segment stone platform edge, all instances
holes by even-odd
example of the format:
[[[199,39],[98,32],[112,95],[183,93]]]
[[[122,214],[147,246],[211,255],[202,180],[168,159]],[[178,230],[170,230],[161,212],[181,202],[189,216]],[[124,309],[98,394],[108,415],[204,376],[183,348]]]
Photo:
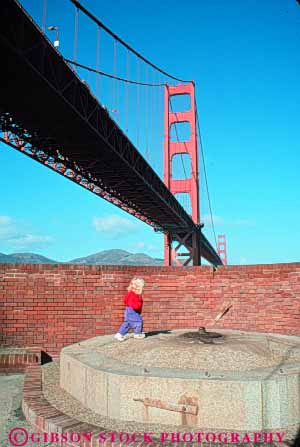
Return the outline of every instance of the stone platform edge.
[[[99,433],[109,436],[113,431],[77,420],[69,416],[52,406],[44,396],[43,391],[42,369],[41,365],[27,366],[24,384],[22,406],[23,413],[26,419],[33,429],[33,433],[49,433],[47,434],[56,433],[60,434],[64,433],[66,440],[57,444],[66,447],[165,447],[200,447],[209,444],[196,442],[178,442],[174,443],[168,442],[161,442],[154,440],[150,443],[143,440],[143,434],[139,437],[137,436],[135,441],[129,442],[111,441],[109,438],[102,442],[99,441]],[[291,447],[290,442],[275,443],[271,445],[283,447]],[[233,447],[231,443],[216,443],[208,445],[227,447]],[[76,440],[72,442],[72,434],[81,435],[80,441]],[[258,444],[248,443],[242,446],[255,447]],[[90,434],[89,438],[81,436],[84,432]],[[259,444],[263,447],[267,444]]]

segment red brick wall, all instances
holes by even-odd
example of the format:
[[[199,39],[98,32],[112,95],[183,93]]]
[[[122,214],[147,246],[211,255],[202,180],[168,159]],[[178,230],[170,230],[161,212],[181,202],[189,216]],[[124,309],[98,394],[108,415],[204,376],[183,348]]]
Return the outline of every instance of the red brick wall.
[[[57,355],[63,346],[98,335],[116,332],[122,320],[123,312],[122,297],[131,278],[135,275],[143,276],[146,282],[143,313],[146,331],[162,329],[209,327],[222,304],[232,302],[233,307],[218,327],[255,331],[300,335],[300,263],[221,267],[214,271],[212,267],[196,267],[183,269],[158,267],[90,266],[62,265],[24,265],[0,264],[0,344],[10,346],[40,346],[51,355]]]

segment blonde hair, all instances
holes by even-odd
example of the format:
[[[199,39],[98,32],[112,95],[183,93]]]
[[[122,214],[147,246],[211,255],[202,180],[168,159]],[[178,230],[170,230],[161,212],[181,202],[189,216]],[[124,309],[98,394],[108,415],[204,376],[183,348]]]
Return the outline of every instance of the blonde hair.
[[[135,284],[137,285],[139,289],[143,289],[143,288],[145,284],[145,282],[143,278],[138,277],[134,277],[131,281],[128,287],[128,291],[132,290],[132,285]]]

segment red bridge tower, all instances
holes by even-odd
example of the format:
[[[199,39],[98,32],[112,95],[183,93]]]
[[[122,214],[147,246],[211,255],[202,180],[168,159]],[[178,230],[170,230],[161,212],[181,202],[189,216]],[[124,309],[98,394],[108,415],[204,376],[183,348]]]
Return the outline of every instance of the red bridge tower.
[[[192,211],[191,216],[195,224],[200,225],[199,204],[199,183],[197,142],[196,121],[195,90],[194,83],[190,83],[185,85],[169,86],[165,85],[165,99],[164,126],[165,130],[164,141],[164,181],[168,188],[174,195],[184,193],[189,194]],[[164,262],[166,266],[174,265],[187,265],[191,262],[195,265],[200,265],[201,261],[199,236],[196,231],[190,234],[182,234],[178,233],[174,234],[165,235],[164,252]],[[172,165],[172,158],[178,154],[188,154],[190,159],[191,173],[190,178],[177,180],[173,178]],[[191,135],[189,141],[171,141],[170,137],[172,125],[183,122],[189,123]],[[191,107],[189,111],[173,112],[170,108],[170,98],[177,95],[189,95]],[[179,253],[179,249],[183,246],[189,251],[186,253]],[[175,240],[178,243],[176,247],[172,249],[172,244]]]

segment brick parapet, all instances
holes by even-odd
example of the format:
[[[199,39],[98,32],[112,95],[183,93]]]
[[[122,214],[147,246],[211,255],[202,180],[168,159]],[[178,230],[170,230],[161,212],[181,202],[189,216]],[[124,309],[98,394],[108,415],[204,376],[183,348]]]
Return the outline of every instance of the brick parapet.
[[[215,270],[209,266],[183,268],[169,267],[103,266],[64,265],[59,264],[47,265],[0,264],[0,343],[5,346],[30,346],[43,347],[48,354],[56,357],[62,347],[95,336],[116,332],[123,318],[123,306],[122,297],[131,278],[136,275],[144,277],[146,282],[143,313],[146,331],[163,329],[211,327],[213,319],[224,304],[232,303],[233,307],[223,320],[219,323],[218,327],[257,332],[268,332],[292,335],[300,335],[300,263],[242,266],[223,266]]]

